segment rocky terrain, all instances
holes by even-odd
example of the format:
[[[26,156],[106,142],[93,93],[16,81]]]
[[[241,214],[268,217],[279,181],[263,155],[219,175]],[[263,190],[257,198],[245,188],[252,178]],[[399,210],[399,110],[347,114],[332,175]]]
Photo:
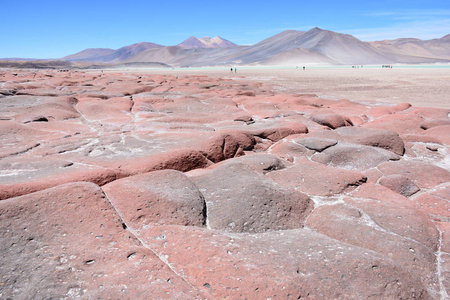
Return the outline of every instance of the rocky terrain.
[[[21,71],[2,70],[0,74],[0,299],[71,299],[75,298],[154,299],[448,299],[450,287],[450,126],[449,109],[415,107],[408,104],[370,106],[344,100],[326,100],[313,95],[278,91],[271,83],[192,75],[162,75],[89,72]]]

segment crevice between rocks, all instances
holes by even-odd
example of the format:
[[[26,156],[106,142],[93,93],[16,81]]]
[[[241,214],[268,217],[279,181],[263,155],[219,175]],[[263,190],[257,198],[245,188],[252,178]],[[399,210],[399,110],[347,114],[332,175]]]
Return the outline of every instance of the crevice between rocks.
[[[438,279],[439,287],[439,293],[442,300],[449,299],[450,299],[450,297],[447,292],[444,283],[445,277],[443,276],[442,265],[443,261],[442,260],[442,253],[443,234],[441,230],[440,230],[438,226],[436,226],[437,229],[439,233],[439,245],[438,249],[435,254],[436,256],[436,275]]]

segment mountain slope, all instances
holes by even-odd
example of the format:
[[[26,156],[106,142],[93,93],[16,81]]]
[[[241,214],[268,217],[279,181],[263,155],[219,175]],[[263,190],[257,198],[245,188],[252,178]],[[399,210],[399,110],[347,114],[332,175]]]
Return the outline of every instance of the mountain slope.
[[[165,46],[146,42],[142,42],[126,46],[116,50],[110,49],[104,49],[100,48],[94,49],[89,49],[85,50],[73,55],[67,56],[61,59],[68,61],[86,61],[108,63],[115,63],[123,61],[130,57],[134,56],[143,51],[148,50],[146,49],[161,48]]]
[[[144,42],[140,42],[142,43],[138,43],[123,47],[110,54],[103,57],[102,58],[102,62],[121,62],[125,60],[130,57],[134,56],[146,50],[151,49],[155,49],[164,47],[164,46],[152,43]]]
[[[66,56],[60,59],[67,61],[89,61],[96,62],[99,58],[104,56],[109,55],[115,52],[115,50],[108,48],[89,48],[75,54]]]
[[[259,62],[260,64],[265,65],[286,65],[299,66],[311,64],[325,64],[330,65],[337,64],[337,62],[315,51],[301,48],[296,48],[277,54],[270,58]]]

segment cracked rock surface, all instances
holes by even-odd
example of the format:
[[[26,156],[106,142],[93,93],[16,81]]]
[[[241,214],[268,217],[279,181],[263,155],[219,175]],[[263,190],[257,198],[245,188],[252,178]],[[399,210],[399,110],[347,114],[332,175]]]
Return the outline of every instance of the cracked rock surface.
[[[328,100],[309,95],[279,92],[268,84],[237,79],[187,75],[182,76],[120,73],[0,70],[0,90],[7,91],[0,100],[0,299],[94,299],[98,298],[147,299],[448,299],[450,291],[450,109],[420,108],[406,104],[373,107],[344,100]]]

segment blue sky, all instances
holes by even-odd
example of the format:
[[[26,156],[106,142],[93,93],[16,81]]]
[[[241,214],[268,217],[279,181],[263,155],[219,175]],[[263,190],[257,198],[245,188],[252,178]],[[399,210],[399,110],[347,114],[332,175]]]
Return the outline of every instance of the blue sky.
[[[311,0],[275,1],[232,0],[222,1],[172,1],[166,0],[148,1],[126,0],[121,1],[87,0],[0,0],[0,58],[12,57],[33,58],[57,58],[78,52],[87,48],[116,48],[143,41],[167,45],[176,45],[191,36],[220,36],[235,43],[244,45],[253,44],[287,29],[308,30],[314,27],[350,34],[362,40],[367,41],[412,37],[424,39],[439,38],[450,33],[450,0],[388,0],[366,1],[362,0],[348,1]]]

